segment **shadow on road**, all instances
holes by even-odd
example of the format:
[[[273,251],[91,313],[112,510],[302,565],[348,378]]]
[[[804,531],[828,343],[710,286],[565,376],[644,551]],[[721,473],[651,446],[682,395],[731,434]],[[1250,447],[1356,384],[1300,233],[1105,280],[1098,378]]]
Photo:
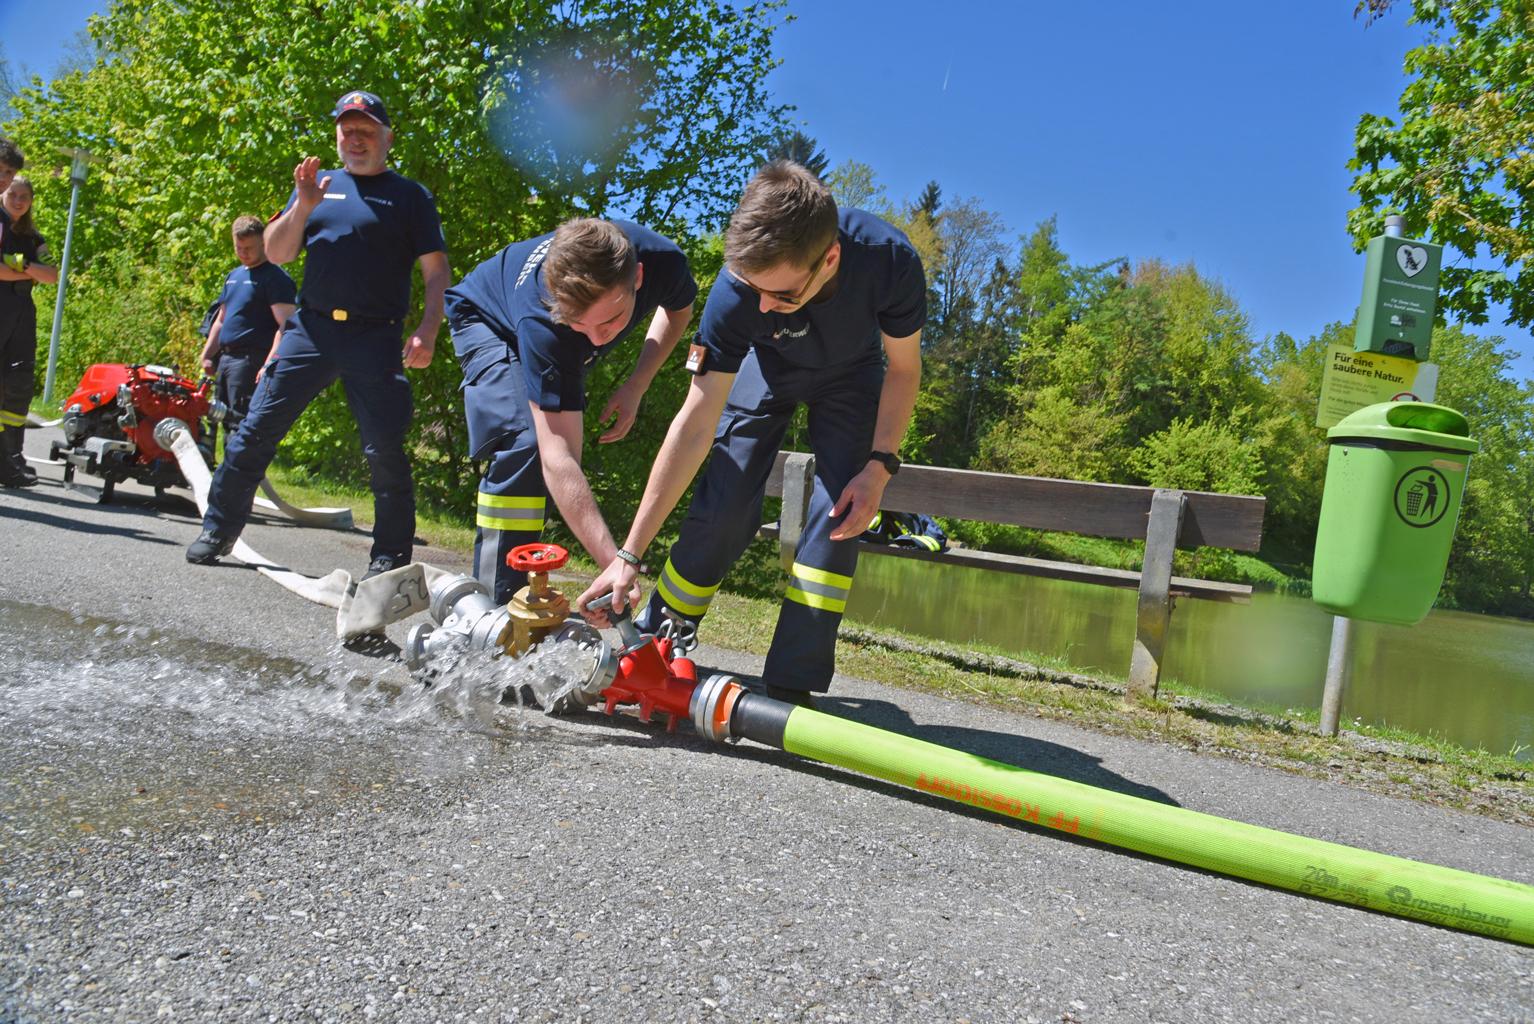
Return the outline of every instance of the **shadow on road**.
[[[129,537],[160,545],[177,546],[177,542],[131,525],[114,525],[90,522],[70,515],[70,511],[77,503],[60,492],[29,490],[14,492],[25,499],[26,504],[6,503],[1,507],[0,516],[52,527],[69,532]],[[92,503],[88,506],[92,511],[136,519],[159,518],[151,497],[148,503],[140,501],[129,503],[100,505]]]

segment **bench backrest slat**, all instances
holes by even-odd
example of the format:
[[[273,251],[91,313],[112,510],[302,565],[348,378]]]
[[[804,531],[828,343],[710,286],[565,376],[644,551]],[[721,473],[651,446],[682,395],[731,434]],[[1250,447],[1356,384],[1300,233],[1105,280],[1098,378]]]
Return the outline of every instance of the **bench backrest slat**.
[[[886,509],[1118,539],[1145,539],[1155,488],[1061,480],[924,466],[908,465],[890,482],[881,505]],[[1178,547],[1190,548],[1204,545],[1253,552],[1260,546],[1265,498],[1188,491]],[[781,497],[785,452],[779,452],[767,486],[768,496]]]

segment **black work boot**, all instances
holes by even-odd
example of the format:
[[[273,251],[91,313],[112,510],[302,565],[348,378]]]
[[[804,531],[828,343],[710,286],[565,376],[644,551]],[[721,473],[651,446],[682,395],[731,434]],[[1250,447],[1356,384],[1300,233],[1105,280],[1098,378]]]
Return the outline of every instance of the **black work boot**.
[[[410,558],[385,555],[380,555],[373,558],[359,582],[367,580],[384,573],[410,564]]]
[[[204,529],[199,536],[186,550],[186,559],[189,563],[201,565],[215,565],[219,558],[229,554],[238,538],[222,538],[210,529]]]
[[[11,488],[21,488],[35,486],[38,481],[36,472],[27,465],[22,455],[23,429],[16,427],[6,427],[0,434],[0,486]]]

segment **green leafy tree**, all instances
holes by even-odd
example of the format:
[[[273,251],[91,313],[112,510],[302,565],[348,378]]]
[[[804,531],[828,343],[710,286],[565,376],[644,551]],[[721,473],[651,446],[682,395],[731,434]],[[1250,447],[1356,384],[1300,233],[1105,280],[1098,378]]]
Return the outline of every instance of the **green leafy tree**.
[[[884,186],[878,182],[874,169],[866,164],[849,160],[839,164],[823,177],[835,197],[839,207],[850,207],[864,209],[888,219],[892,209]]]
[[[761,163],[765,164],[780,160],[792,161],[803,166],[818,177],[824,176],[828,164],[828,160],[824,150],[819,147],[815,139],[798,129],[780,133],[762,156]]]
[[[90,174],[77,223],[63,363],[65,380],[100,355],[194,365],[196,324],[230,262],[227,225],[240,213],[275,213],[285,201],[300,157],[335,153],[329,112],[335,96],[347,88],[371,88],[387,102],[398,132],[390,163],[437,195],[454,267],[460,275],[510,240],[541,233],[572,214],[625,214],[693,243],[692,232],[723,221],[757,155],[782,124],[766,90],[778,4],[698,0],[593,0],[565,5],[532,0],[316,0],[297,11],[287,0],[256,0],[232,6],[213,0],[115,0],[91,22],[95,60],[51,82],[21,89],[5,127],[29,152],[47,154],[64,145],[85,145],[106,159]],[[420,496],[440,508],[469,509],[475,475],[465,453],[459,377],[444,330],[433,365],[414,377],[417,413],[412,433]],[[339,389],[331,389],[301,420],[282,456],[317,471],[361,482],[366,470]],[[37,210],[45,234],[61,238],[68,183],[38,174]],[[657,393],[645,406],[645,419],[622,447],[655,449],[668,411]],[[599,501],[632,485],[613,474],[593,474]]]
[[[913,213],[922,216],[929,222],[935,222],[939,214],[942,203],[941,189],[938,183],[934,180],[928,182],[916,200],[913,207]]]
[[[1482,448],[1471,460],[1461,513],[1445,584],[1446,602],[1457,606],[1527,615],[1534,613],[1529,591],[1534,573],[1534,457],[1534,388],[1511,377],[1512,354],[1504,348],[1502,338],[1480,338],[1456,326],[1437,329],[1432,340],[1434,358],[1441,368],[1438,401],[1463,412]]]
[[[978,468],[1007,473],[1091,481],[1109,481],[1117,475],[1116,454],[1121,447],[1125,417],[1099,405],[1081,404],[1059,387],[1045,387],[1034,394],[1028,407],[1016,418],[995,423],[980,445]]]
[[[1251,494],[1258,491],[1262,466],[1259,446],[1248,428],[1246,412],[1242,410],[1230,419],[1219,422],[1208,420],[1196,423],[1190,418],[1174,419],[1169,426],[1145,439],[1128,457],[1129,468],[1149,486],[1232,494]]]
[[[1479,324],[1486,321],[1489,302],[1508,302],[1513,323],[1534,325],[1534,289],[1526,275],[1534,249],[1534,160],[1530,159],[1529,140],[1534,137],[1534,107],[1528,102],[1529,68],[1534,65],[1534,10],[1525,3],[1492,4],[1481,0],[1413,0],[1409,20],[1428,29],[1428,41],[1406,53],[1404,65],[1410,80],[1400,98],[1400,120],[1370,113],[1361,117],[1355,135],[1356,155],[1349,163],[1360,205],[1349,213],[1348,224],[1359,248],[1380,231],[1387,212],[1405,215],[1408,234],[1424,234],[1459,256],[1444,260],[1440,309]],[[1391,5],[1368,2],[1370,21]]]

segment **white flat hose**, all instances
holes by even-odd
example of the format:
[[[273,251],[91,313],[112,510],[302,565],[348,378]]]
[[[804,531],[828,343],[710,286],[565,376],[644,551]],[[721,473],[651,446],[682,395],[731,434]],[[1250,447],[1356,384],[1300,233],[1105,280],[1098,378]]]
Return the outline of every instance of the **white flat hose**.
[[[455,575],[429,565],[416,562],[353,585],[351,574],[339,568],[320,578],[310,577],[268,559],[239,539],[230,554],[285,588],[313,602],[337,609],[336,635],[343,640],[381,631],[383,626],[429,609],[431,585],[440,577]],[[157,441],[172,452],[192,489],[199,512],[206,513],[211,475],[185,424],[169,418],[156,426]]]
[[[270,481],[263,477],[259,485],[266,498],[256,497],[253,504],[268,510],[276,511],[301,524],[334,529],[350,529],[354,524],[352,512],[349,508],[304,508],[291,505],[278,494]]]

